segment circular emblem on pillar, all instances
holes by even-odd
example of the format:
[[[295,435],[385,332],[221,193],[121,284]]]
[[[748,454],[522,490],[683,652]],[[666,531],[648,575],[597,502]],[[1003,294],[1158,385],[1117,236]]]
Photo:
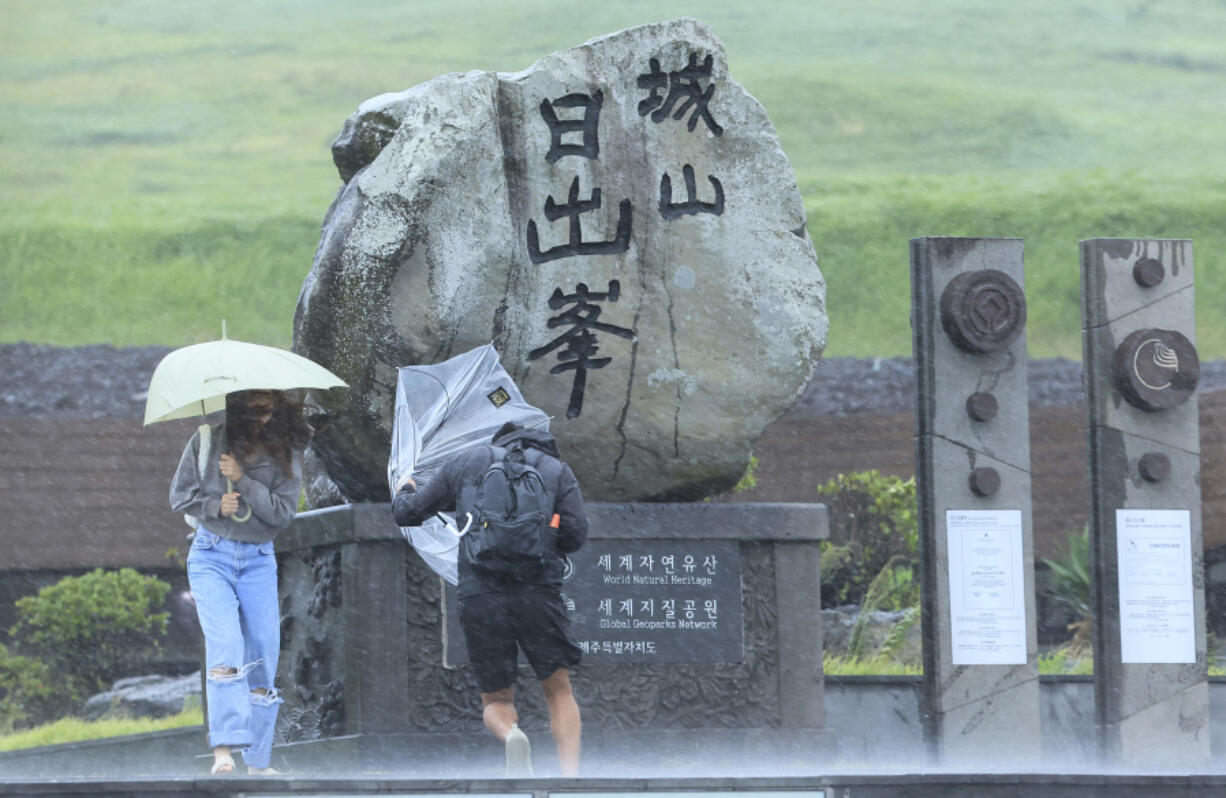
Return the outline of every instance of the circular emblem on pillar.
[[[999,473],[992,467],[977,467],[970,473],[968,480],[968,485],[974,494],[981,497],[993,496],[999,489],[1001,485],[1001,479]]]
[[[991,392],[976,392],[969,396],[965,404],[968,416],[977,422],[984,422],[992,419],[999,413],[999,406],[996,398]]]
[[[1153,483],[1164,481],[1169,477],[1171,470],[1171,462],[1167,456],[1158,452],[1148,452],[1139,458],[1138,465],[1138,471],[1144,480]]]
[[[1133,274],[1135,282],[1142,287],[1149,288],[1155,287],[1165,279],[1165,268],[1161,262],[1152,258],[1142,258],[1134,264]]]
[[[1192,396],[1199,381],[1200,371],[1199,359],[1194,345],[1182,334],[1176,331],[1150,328],[1138,330],[1128,335],[1114,353],[1113,374],[1116,387],[1131,405],[1150,412],[1174,408],[1183,404]]]
[[[940,303],[942,327],[956,346],[965,351],[981,354],[1002,350],[1012,344],[1024,327],[1026,318],[1026,304],[1022,289],[1010,276],[998,270],[987,269],[965,273],[953,279],[943,292]]]

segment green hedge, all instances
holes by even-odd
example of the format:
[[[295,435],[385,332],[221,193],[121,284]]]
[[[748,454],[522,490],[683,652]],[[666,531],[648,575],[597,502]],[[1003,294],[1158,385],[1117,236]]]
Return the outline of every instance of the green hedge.
[[[149,657],[157,653],[166,631],[169,613],[160,611],[170,586],[158,579],[127,568],[116,571],[96,570],[78,577],[67,577],[15,602],[19,621],[9,630],[21,657],[0,649],[0,719],[12,726],[45,722],[76,707],[91,694],[109,688],[113,681],[140,669]]]

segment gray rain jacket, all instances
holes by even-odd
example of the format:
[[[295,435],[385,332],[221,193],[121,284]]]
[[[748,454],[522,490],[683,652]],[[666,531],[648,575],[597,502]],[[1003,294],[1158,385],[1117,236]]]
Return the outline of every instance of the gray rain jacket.
[[[233,517],[221,518],[218,513],[222,494],[226,493],[227,481],[219,469],[220,455],[227,452],[224,422],[212,425],[207,465],[202,480],[198,471],[200,435],[198,430],[186,445],[171,485],[169,498],[172,509],[199,518],[202,527],[215,534],[233,540],[257,544],[273,540],[277,533],[295,518],[302,486],[301,456],[296,454],[293,460],[293,475],[285,475],[273,461],[262,455],[251,466],[243,466],[243,476],[233,487],[252,512],[250,518],[244,522],[235,521]]]

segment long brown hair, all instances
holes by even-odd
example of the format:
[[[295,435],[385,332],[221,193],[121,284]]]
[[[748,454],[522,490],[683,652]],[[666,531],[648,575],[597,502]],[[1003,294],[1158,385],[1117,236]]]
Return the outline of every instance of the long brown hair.
[[[257,455],[264,453],[286,476],[293,476],[293,457],[304,450],[311,437],[310,428],[305,421],[302,398],[297,391],[288,392],[256,390],[228,393],[226,404],[226,435],[231,454],[245,467],[251,465]],[[259,408],[266,408],[271,405],[272,415],[267,423],[261,425]]]

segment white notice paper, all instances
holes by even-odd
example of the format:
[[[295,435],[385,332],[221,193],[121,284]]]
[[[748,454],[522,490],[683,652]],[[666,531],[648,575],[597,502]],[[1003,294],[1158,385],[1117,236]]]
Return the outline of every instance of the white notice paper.
[[[1121,652],[1121,661],[1125,663],[1194,663],[1196,659],[1191,547],[1190,513],[1186,510],[1148,510],[1116,509]]]
[[[1006,664],[1026,664],[1027,646],[1023,562],[1021,510],[946,510],[950,605],[950,628],[953,665]]]

